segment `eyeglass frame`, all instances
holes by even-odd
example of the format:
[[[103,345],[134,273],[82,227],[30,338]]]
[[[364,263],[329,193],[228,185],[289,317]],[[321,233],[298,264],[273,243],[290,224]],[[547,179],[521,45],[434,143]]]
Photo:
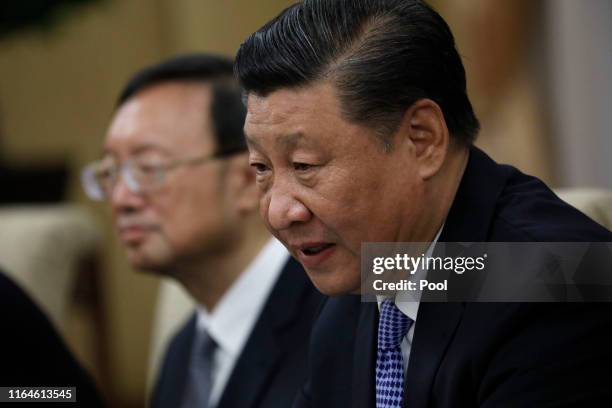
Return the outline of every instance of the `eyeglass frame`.
[[[135,194],[142,194],[153,191],[157,187],[161,186],[169,171],[183,166],[187,166],[203,164],[216,160],[226,158],[236,154],[247,152],[246,147],[237,147],[217,152],[210,155],[203,155],[195,157],[175,159],[167,163],[146,166],[156,174],[150,179],[154,180],[149,187],[144,187],[134,174],[135,168],[143,174],[142,167],[138,168],[137,162],[133,157],[111,167],[114,172],[114,179],[109,187],[105,188],[99,180],[96,173],[104,159],[98,160],[87,165],[81,170],[81,184],[87,196],[91,199],[97,201],[103,201],[108,200],[121,177],[130,191]]]

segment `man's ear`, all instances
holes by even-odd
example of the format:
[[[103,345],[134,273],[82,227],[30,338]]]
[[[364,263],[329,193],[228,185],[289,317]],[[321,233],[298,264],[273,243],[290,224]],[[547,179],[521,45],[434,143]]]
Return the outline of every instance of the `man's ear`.
[[[234,190],[235,206],[238,213],[244,215],[253,212],[257,212],[259,204],[259,191],[255,182],[255,175],[252,169],[249,165],[248,158],[248,154],[244,153],[231,158],[232,187]]]
[[[403,141],[408,143],[414,150],[413,154],[416,159],[416,163],[420,177],[425,180],[431,178],[439,171],[443,164],[447,153],[449,142],[449,132],[440,106],[432,100],[428,99],[420,99],[409,108],[405,112],[400,125],[399,134],[403,136]]]

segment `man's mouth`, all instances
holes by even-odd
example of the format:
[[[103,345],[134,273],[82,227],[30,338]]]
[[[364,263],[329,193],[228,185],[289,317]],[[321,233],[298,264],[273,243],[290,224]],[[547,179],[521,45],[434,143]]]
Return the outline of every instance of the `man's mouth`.
[[[301,249],[304,255],[311,256],[311,255],[315,255],[334,245],[335,244],[320,244],[322,245],[311,246],[305,247]]]
[[[298,261],[306,268],[314,268],[319,266],[324,262],[332,255],[336,248],[336,245],[332,243],[326,243],[319,242],[315,243],[308,243],[299,245],[295,247]]]
[[[140,243],[144,240],[150,230],[150,228],[143,226],[131,225],[119,228],[119,235],[122,241],[127,245]]]

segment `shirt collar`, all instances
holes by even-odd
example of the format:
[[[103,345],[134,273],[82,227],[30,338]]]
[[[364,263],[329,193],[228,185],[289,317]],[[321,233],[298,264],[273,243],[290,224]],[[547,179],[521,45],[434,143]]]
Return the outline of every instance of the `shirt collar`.
[[[246,342],[259,315],[289,256],[288,252],[280,242],[272,238],[264,247],[223,296],[210,314],[202,305],[197,305],[197,331],[206,330],[220,348],[233,355],[238,355]]]
[[[420,301],[415,299],[413,293],[409,291],[400,291],[395,294],[394,302],[399,310],[405,315],[409,317],[414,322],[416,322]],[[436,244],[439,238],[444,225],[444,223],[438,231],[434,239],[429,246],[425,254],[426,257],[430,257],[433,253]],[[416,281],[426,278],[427,272],[425,268],[421,267],[414,275],[413,280]],[[384,296],[378,295],[376,296],[379,309],[380,309],[380,304],[388,297]]]

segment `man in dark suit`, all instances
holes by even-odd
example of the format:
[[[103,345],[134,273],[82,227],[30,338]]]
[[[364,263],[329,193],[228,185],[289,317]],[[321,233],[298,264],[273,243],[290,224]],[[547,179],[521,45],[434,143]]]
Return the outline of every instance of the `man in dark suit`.
[[[0,387],[76,387],[76,404],[70,404],[81,407],[98,407],[103,406],[95,385],[88,373],[78,363],[47,317],[21,288],[16,284],[0,270],[0,309],[3,332],[0,338]]]
[[[258,195],[248,163],[242,129],[245,113],[239,89],[232,77],[232,63],[227,58],[205,55],[187,55],[174,58],[143,70],[130,80],[120,96],[118,106],[106,137],[104,158],[86,168],[83,173],[84,184],[91,197],[108,200],[121,239],[133,267],[176,278],[197,301],[196,312],[170,342],[152,398],[153,407],[287,407],[306,376],[306,350],[313,317],[321,298],[297,262],[290,260],[284,246],[271,237],[257,214]]]
[[[463,242],[612,241],[612,234],[557,198],[543,183],[509,166],[500,166],[472,144],[480,127],[467,95],[464,69],[448,26],[438,14],[419,0],[306,0],[290,7],[247,39],[239,49],[234,66],[247,95],[246,138],[260,193],[260,212],[268,228],[302,264],[314,284],[325,294],[332,295],[320,312],[312,334],[309,362],[310,378],[296,399],[295,407],[485,407],[604,406],[612,401],[610,366],[612,362],[612,308],[607,304],[575,303],[491,303],[406,301],[405,289],[367,304],[360,299],[362,243],[371,242],[425,242],[435,252],[437,242]]]

